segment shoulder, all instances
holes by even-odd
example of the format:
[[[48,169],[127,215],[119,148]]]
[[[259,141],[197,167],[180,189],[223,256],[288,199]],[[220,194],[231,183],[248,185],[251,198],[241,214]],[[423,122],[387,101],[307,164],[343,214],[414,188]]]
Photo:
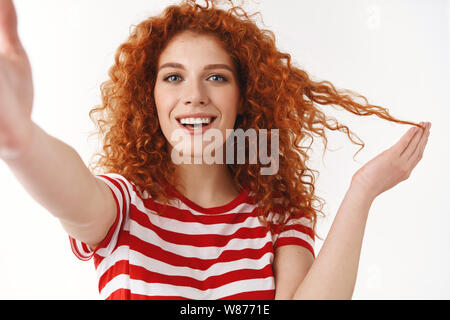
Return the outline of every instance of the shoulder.
[[[100,174],[93,175],[98,179],[104,182],[114,193],[118,193],[122,198],[128,198],[131,200],[138,196],[144,199],[149,197],[148,193],[144,192],[131,180],[120,174],[116,173],[106,173]]]

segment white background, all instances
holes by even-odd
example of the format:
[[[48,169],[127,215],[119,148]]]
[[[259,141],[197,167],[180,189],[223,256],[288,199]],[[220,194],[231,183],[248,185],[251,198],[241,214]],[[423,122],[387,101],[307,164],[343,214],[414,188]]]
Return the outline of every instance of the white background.
[[[315,80],[329,80],[339,88],[351,89],[367,97],[370,103],[388,108],[395,118],[413,121],[431,121],[433,125],[425,155],[409,179],[377,198],[371,208],[364,239],[354,299],[450,299],[450,210],[447,201],[450,195],[449,148],[450,129],[448,123],[450,104],[450,3],[445,0],[399,0],[395,1],[367,0],[273,1],[262,0],[244,6],[249,12],[260,11],[266,28],[275,32],[278,48],[291,54],[294,62],[309,73]],[[88,135],[94,128],[88,116],[88,111],[100,103],[99,85],[107,79],[107,73],[113,62],[115,50],[127,38],[130,28],[149,16],[157,14],[174,1],[120,0],[42,0],[38,1],[16,0],[20,35],[31,61],[35,88],[35,101],[32,119],[45,130],[75,148],[87,164],[98,145],[94,138],[88,139]],[[0,161],[0,299],[99,299],[93,261],[81,262],[72,254],[67,236],[57,220],[27,194],[4,163]],[[374,117],[362,118],[324,106],[326,113],[347,125],[367,144],[354,161],[353,156],[359,147],[351,143],[344,133],[329,132],[329,150],[322,161],[323,144],[317,139],[309,166],[320,172],[316,186],[318,195],[326,201],[324,211],[327,217],[320,220],[319,233],[325,238],[353,175],[362,165],[395,143],[409,127],[391,123]],[[317,239],[316,252],[324,243]]]

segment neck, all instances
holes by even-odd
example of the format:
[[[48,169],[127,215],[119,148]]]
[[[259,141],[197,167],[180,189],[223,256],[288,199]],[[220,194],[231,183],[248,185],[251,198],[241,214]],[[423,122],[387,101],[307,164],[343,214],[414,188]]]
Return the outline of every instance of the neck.
[[[230,202],[238,195],[240,191],[234,182],[230,172],[226,164],[211,164],[211,165],[203,163],[204,164],[183,164],[177,165],[176,173],[184,190],[179,190],[185,197],[197,204],[205,208],[215,207],[224,205]]]

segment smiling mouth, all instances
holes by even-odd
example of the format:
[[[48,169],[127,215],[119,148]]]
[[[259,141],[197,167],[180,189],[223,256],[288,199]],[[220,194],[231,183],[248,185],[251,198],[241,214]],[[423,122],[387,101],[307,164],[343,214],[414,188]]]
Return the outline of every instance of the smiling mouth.
[[[187,121],[184,119],[176,119],[180,125],[181,125],[186,128],[191,129],[206,127],[212,125],[212,124],[216,119],[218,117],[212,117],[207,119],[209,120],[207,121]]]

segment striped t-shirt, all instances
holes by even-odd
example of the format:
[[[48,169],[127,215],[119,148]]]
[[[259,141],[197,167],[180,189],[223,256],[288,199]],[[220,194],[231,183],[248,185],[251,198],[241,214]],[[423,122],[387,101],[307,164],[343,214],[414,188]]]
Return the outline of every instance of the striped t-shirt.
[[[117,218],[102,243],[93,251],[85,244],[69,236],[73,253],[81,260],[88,260],[94,256],[94,263],[98,276],[100,295],[105,299],[183,299],[206,300],[231,299],[275,299],[275,284],[272,265],[276,248],[285,245],[297,245],[305,247],[314,255],[314,235],[309,218],[287,219],[287,227],[281,232],[271,232],[258,218],[259,209],[252,201],[252,193],[245,189],[233,200],[224,206],[209,208],[202,208],[179,193],[175,202],[170,201],[162,215],[155,214],[161,211],[163,204],[150,197],[121,175],[112,173],[95,176],[107,184],[111,190],[117,205]],[[272,219],[278,214],[269,214]]]

